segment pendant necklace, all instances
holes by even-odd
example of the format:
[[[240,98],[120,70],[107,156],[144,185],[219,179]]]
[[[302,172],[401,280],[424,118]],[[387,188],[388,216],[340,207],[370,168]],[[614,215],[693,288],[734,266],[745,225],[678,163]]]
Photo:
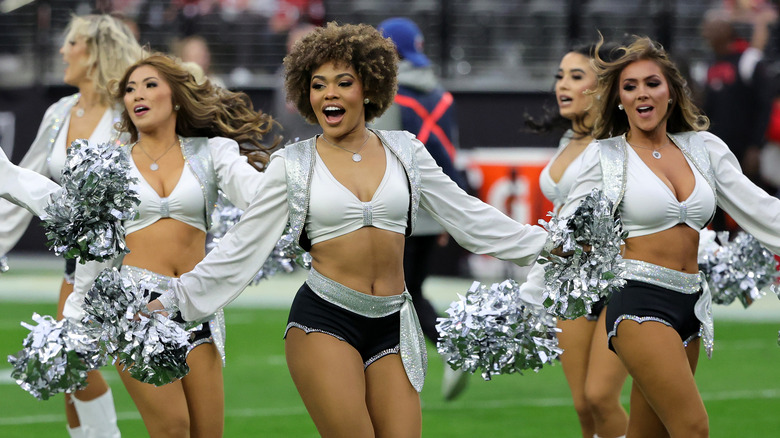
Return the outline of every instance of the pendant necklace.
[[[646,149],[647,150],[651,150],[652,152],[651,154],[653,158],[657,159],[661,159],[662,157],[662,153],[661,155],[660,150],[664,148],[668,143],[666,143],[657,149],[655,149],[643,146],[640,146],[629,143],[632,146],[636,148]]]
[[[357,163],[362,161],[362,156],[360,153],[366,145],[368,140],[370,136],[368,130],[366,130],[366,136],[358,151],[352,151],[339,145],[332,142],[327,139],[323,133],[321,137],[328,143],[336,147],[348,152],[352,154],[352,160]]]
[[[141,147],[140,141],[135,144],[140,147],[141,151],[153,162],[149,166],[150,170],[155,171],[159,170],[159,164],[158,166],[157,161],[167,154],[179,141],[178,135],[176,139],[157,159],[153,159],[144,149],[142,145]]]

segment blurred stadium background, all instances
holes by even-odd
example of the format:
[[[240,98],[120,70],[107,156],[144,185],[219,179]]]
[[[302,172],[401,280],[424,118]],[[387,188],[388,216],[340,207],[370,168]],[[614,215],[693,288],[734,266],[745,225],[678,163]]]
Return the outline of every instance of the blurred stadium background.
[[[274,97],[281,92],[279,74],[289,31],[301,23],[321,24],[330,21],[376,24],[391,16],[408,16],[417,22],[425,35],[425,50],[456,100],[461,152],[457,159],[476,194],[522,222],[536,223],[551,207],[537,189],[538,174],[553,152],[558,140],[554,135],[536,135],[525,130],[523,122],[525,114],[538,115],[555,105],[551,92],[559,58],[574,44],[597,41],[599,31],[611,41],[632,34],[648,35],[662,43],[688,75],[695,93],[711,51],[699,33],[703,15],[711,8],[750,7],[743,4],[764,4],[771,0],[371,0],[64,0],[50,1],[0,0],[0,144],[15,163],[20,161],[33,139],[45,108],[58,99],[75,91],[62,83],[63,65],[59,52],[65,28],[72,14],[109,13],[121,15],[136,29],[139,41],[155,50],[175,52],[183,37],[200,36],[207,42],[211,57],[210,75],[232,89],[248,92],[257,107],[274,114]],[[448,275],[468,275],[470,270],[454,246],[445,250],[433,272]],[[15,251],[31,254],[45,250],[39,226],[31,226]],[[777,31],[768,45],[767,56],[777,60]],[[736,25],[743,38],[750,39],[751,25]]]
[[[17,164],[32,142],[45,109],[59,98],[75,91],[62,83],[63,66],[58,52],[70,14],[119,13],[136,26],[140,41],[155,50],[174,51],[179,40],[197,34],[206,40],[211,53],[211,74],[232,89],[248,92],[256,107],[272,112],[275,94],[280,92],[278,71],[284,56],[288,30],[299,23],[337,21],[376,25],[386,18],[399,15],[415,19],[425,35],[425,48],[458,105],[461,150],[458,159],[476,194],[524,223],[536,223],[550,209],[537,189],[538,173],[550,157],[558,138],[524,132],[524,114],[537,115],[556,104],[550,95],[559,59],[574,43],[596,41],[599,31],[609,40],[629,34],[645,34],[663,43],[688,76],[695,92],[711,53],[698,28],[707,10],[764,0],[372,0],[58,0],[46,1],[0,0],[0,144]],[[290,299],[303,278],[300,271],[248,289],[227,311],[231,339],[225,376],[227,391],[226,436],[316,436],[284,365],[281,335]],[[702,361],[697,378],[711,417],[713,437],[775,436],[780,397],[775,370],[780,353],[776,343],[780,301],[769,295],[746,310],[737,305],[715,308],[719,339],[713,361]],[[474,376],[471,390],[455,403],[444,403],[440,396],[441,362],[433,359],[424,397],[424,436],[505,437],[574,436],[579,432],[561,367],[522,377],[503,375],[488,383]],[[32,311],[53,315],[63,262],[45,250],[43,231],[33,223],[9,259],[12,270],[0,279],[0,344],[3,354],[16,353],[27,331],[17,321],[28,320]],[[8,365],[0,367],[0,436],[65,436],[61,400],[41,403],[15,386]],[[435,255],[434,277],[426,284],[426,293],[442,311],[460,293],[465,293],[472,278],[487,281],[522,275],[514,266],[479,257],[466,257],[454,243]],[[125,436],[143,436],[143,425],[114,372],[109,372]],[[766,52],[768,59],[778,61],[776,28]],[[748,24],[736,26],[740,35],[749,40],[751,28]]]

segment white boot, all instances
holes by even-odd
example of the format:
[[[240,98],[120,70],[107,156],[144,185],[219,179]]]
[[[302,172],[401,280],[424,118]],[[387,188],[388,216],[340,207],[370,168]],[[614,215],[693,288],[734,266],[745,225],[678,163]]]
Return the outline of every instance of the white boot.
[[[70,438],[84,438],[85,436],[82,427],[80,426],[73,428],[67,426],[67,428]]]
[[[117,419],[111,389],[109,388],[104,394],[90,401],[83,401],[79,400],[73,395],[71,399],[76,409],[84,438],[120,438],[121,434],[117,426]]]

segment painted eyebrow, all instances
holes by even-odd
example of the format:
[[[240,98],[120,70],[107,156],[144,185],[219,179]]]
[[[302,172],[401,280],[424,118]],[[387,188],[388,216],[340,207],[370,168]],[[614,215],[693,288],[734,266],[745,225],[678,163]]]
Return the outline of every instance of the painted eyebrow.
[[[354,76],[350,73],[341,73],[336,75],[336,79],[339,79],[343,77],[349,77],[354,79]],[[314,79],[326,80],[325,76],[321,75],[315,75],[311,78]]]
[[[641,79],[642,80],[659,79],[661,78],[661,76],[657,74],[653,74]],[[622,81],[624,82],[637,82],[638,80],[639,79],[631,78],[627,78]]]
[[[159,78],[152,76],[146,78],[141,81],[142,83],[151,80],[155,80]],[[134,84],[137,82],[133,81],[128,81],[127,84]]]

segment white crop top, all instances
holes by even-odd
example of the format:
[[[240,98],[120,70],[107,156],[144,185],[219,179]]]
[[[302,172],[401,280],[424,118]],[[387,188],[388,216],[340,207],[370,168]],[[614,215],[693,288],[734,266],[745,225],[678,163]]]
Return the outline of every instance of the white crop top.
[[[67,115],[67,119],[63,124],[53,144],[50,156],[48,158],[47,162],[49,174],[57,183],[61,183],[61,174],[65,164],[67,154],[66,150],[68,145],[66,145],[67,138],[71,117]],[[113,133],[112,124],[115,113],[108,108],[95,128],[89,139],[90,144],[100,144],[109,142]]]
[[[568,166],[557,183],[552,179],[550,172],[550,168],[555,161],[571,140],[572,136],[571,130],[567,132],[562,138],[558,149],[555,154],[541,172],[539,180],[540,188],[545,197],[553,203],[553,210],[556,211],[564,204],[572,187],[578,176],[581,167],[584,151],[577,156]]]
[[[138,215],[133,219],[126,220],[124,223],[127,235],[147,227],[164,218],[171,218],[179,221],[206,232],[206,212],[204,196],[199,182],[191,170],[189,165],[185,163],[180,179],[168,197],[161,197],[144,178],[131,158],[130,176],[138,179],[137,183],[131,187],[137,191],[141,201],[138,210]]]
[[[621,205],[621,216],[625,228],[629,233],[629,237],[637,237],[662,231],[683,223],[696,230],[702,229],[708,222],[712,216],[716,206],[715,194],[704,177],[686,156],[686,160],[695,177],[695,188],[686,200],[679,202],[671,190],[644,162],[629,146],[626,189]]]
[[[306,223],[307,236],[313,244],[338,237],[368,226],[404,234],[407,226],[407,217],[410,199],[409,183],[403,167],[394,154],[385,147],[386,166],[384,175],[370,202],[361,202],[354,193],[340,183],[331,173],[317,153],[316,160],[312,177],[310,203]]]

